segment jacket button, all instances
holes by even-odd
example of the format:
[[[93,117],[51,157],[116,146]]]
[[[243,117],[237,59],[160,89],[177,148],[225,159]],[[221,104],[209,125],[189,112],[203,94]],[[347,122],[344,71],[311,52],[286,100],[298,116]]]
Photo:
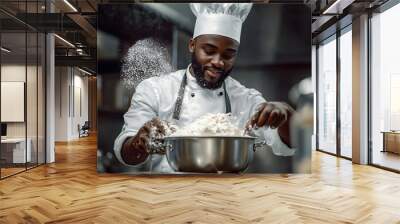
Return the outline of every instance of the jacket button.
[[[195,93],[191,93],[191,96],[194,97],[195,95]]]

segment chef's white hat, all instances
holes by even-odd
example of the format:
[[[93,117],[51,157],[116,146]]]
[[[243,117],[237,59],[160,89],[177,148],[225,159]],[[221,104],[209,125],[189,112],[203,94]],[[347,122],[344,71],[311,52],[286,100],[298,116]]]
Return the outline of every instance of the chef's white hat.
[[[190,7],[195,16],[197,17],[194,32],[193,38],[205,34],[213,34],[225,36],[233,39],[240,42],[241,28],[243,23],[251,9],[253,3],[191,3]]]

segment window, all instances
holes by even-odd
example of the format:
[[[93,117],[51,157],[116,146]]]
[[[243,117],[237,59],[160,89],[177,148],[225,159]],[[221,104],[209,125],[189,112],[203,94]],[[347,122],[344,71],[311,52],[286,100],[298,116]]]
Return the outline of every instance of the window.
[[[318,57],[317,61],[318,65],[318,92],[319,96],[318,101],[318,149],[324,151],[332,153],[336,153],[336,129],[336,80],[336,40],[336,36],[333,36],[324,43],[320,44],[318,50]]]
[[[345,157],[352,158],[352,38],[351,25],[349,27],[345,29],[340,37],[340,154]]]
[[[400,170],[400,132],[395,132],[400,130],[400,71],[399,55],[400,49],[400,31],[397,26],[400,20],[400,4],[399,4],[379,14],[374,14],[371,20],[371,69],[371,109],[370,113],[371,123],[371,128],[372,152],[371,156],[373,164],[393,169]]]

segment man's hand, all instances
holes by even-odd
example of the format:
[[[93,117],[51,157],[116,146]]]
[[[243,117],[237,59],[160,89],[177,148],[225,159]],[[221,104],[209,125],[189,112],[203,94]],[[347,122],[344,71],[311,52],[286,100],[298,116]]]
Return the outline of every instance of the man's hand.
[[[165,134],[165,129],[162,121],[157,118],[153,118],[153,119],[145,123],[139,130],[136,135],[127,139],[123,145],[121,151],[121,155],[125,163],[132,165],[136,165],[142,163],[146,160],[149,155],[149,143],[151,138],[162,138]]]
[[[288,105],[288,104],[280,102],[270,102],[264,103],[259,105],[257,111],[246,124],[246,128],[257,126],[258,127],[268,126],[273,129],[278,128],[278,132],[283,142],[289,146],[291,146],[290,141],[290,135],[289,122],[291,117],[295,110]]]

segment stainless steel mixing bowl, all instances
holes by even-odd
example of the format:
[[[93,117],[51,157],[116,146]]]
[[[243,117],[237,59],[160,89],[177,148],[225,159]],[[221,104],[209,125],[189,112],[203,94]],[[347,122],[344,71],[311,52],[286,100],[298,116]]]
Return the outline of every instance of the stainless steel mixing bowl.
[[[236,137],[196,136],[186,136],[182,137],[168,137],[164,138],[165,153],[169,164],[175,171],[182,172],[212,173],[219,172],[241,172],[245,170],[252,159],[256,147],[266,143],[255,143],[255,137]]]

